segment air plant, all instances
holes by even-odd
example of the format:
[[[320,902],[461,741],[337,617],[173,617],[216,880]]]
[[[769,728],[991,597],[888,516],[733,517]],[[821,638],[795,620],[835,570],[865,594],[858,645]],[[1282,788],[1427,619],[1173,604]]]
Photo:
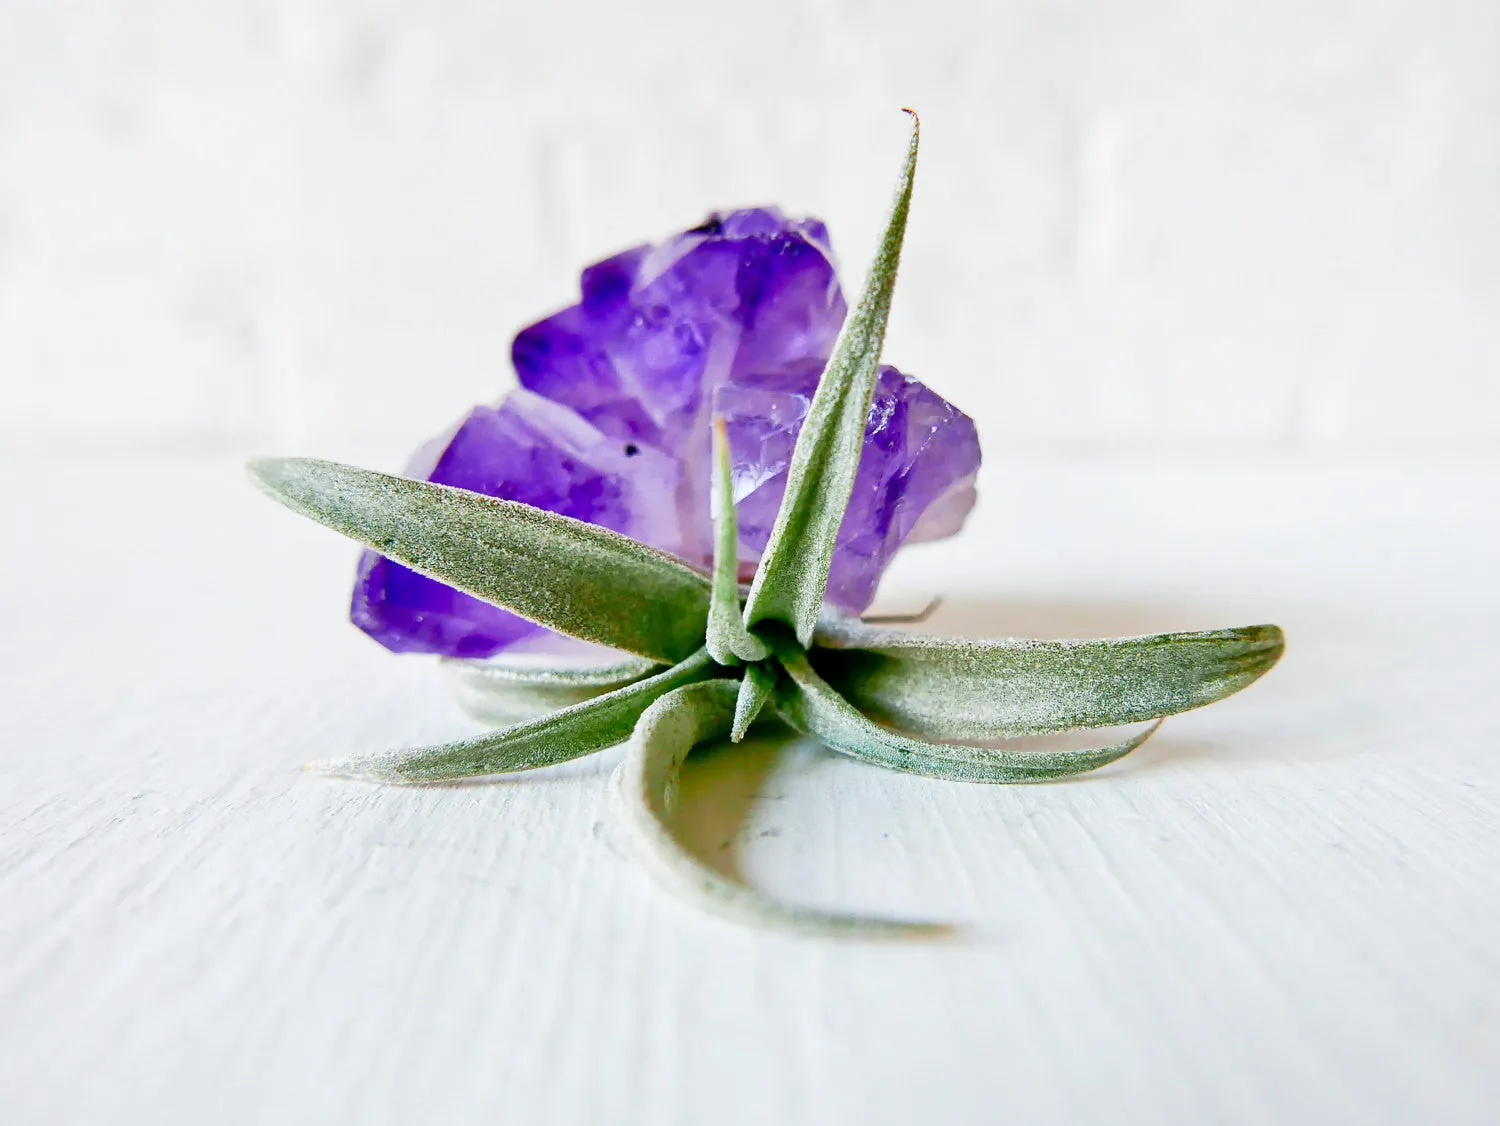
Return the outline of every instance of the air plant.
[[[673,834],[678,769],[695,746],[726,738],[737,744],[756,720],[773,716],[838,753],[886,768],[943,780],[991,783],[1036,782],[1084,773],[1121,758],[1143,743],[1167,716],[1217,701],[1257,680],[1283,652],[1283,632],[1273,625],[1100,640],[951,639],[874,625],[824,604],[835,543],[854,489],[911,198],[919,135],[914,113],[909,147],[880,245],[856,306],[844,321],[797,436],[775,522],[748,587],[741,584],[729,445],[721,418],[713,424],[712,572],[615,531],[513,500],[318,460],[269,458],[249,465],[254,480],[275,499],[391,560],[558,633],[619,651],[611,665],[472,667],[466,675],[499,681],[502,696],[567,705],[480,736],[437,746],[313,765],[328,773],[386,783],[419,784],[526,771],[629,744],[617,778],[623,811],[643,854],[662,878],[724,912],[753,920],[811,929],[910,932],[943,928],[833,914],[773,903],[701,862]],[[997,749],[1000,738],[1155,721],[1132,738],[1086,749],[1039,751]]]

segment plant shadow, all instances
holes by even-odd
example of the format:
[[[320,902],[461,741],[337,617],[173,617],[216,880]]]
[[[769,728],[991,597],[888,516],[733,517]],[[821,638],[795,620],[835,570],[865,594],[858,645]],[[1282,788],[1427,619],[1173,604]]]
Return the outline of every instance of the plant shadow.
[[[681,843],[699,859],[729,879],[745,883],[740,864],[743,840],[753,831],[753,809],[758,800],[767,800],[766,784],[789,741],[791,733],[779,724],[760,724],[739,743],[719,742],[697,748],[687,759],[680,774],[675,829]]]

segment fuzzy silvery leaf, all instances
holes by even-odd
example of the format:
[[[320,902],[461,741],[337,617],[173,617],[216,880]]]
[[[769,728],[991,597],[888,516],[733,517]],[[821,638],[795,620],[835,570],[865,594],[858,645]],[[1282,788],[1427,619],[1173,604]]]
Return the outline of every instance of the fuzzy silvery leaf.
[[[777,654],[787,675],[778,680],[776,695],[778,712],[793,728],[815,738],[837,752],[893,769],[947,780],[989,783],[1015,783],[1047,781],[1093,770],[1123,757],[1152,735],[1159,723],[1123,742],[1096,748],[1060,751],[1009,751],[958,744],[940,744],[908,737],[877,725],[863,715],[818,675],[801,649],[777,646]]]
[[[694,897],[716,912],[737,919],[799,931],[860,937],[897,937],[944,934],[953,929],[945,925],[862,918],[787,905],[766,899],[752,889],[725,877],[687,849],[674,831],[673,820],[680,767],[695,746],[724,738],[731,729],[738,694],[733,680],[711,680],[674,690],[650,705],[637,724],[617,780],[622,811],[632,832],[632,842],[659,879]]]
[[[788,625],[805,646],[811,639],[822,604],[836,539],[848,505],[863,448],[864,431],[873,396],[911,198],[919,140],[918,120],[914,113],[908,151],[884,233],[857,305],[846,318],[810,405],[792,454],[784,496],[749,595],[745,621],[752,627],[765,620]]]
[[[503,657],[480,660],[443,657],[442,664],[457,680],[459,704],[472,716],[484,722],[507,725],[531,719],[629,685],[661,669],[661,664],[642,657],[622,656],[618,661],[591,665],[539,663],[536,658]]]
[[[772,697],[776,675],[768,662],[757,662],[745,666],[739,689],[730,737],[733,742],[739,742]]]
[[[709,651],[721,664],[734,665],[741,661],[754,662],[764,659],[770,653],[765,643],[746,629],[739,595],[737,547],[738,532],[729,449],[723,418],[716,418],[712,428],[715,543],[711,601],[707,626],[706,643]]]
[[[523,771],[571,760],[626,741],[643,712],[663,694],[715,675],[716,665],[702,648],[689,659],[657,675],[531,721],[478,737],[425,748],[397,751],[381,755],[314,763],[309,767],[320,772],[380,782],[412,784],[437,782]]]
[[[906,731],[935,738],[980,739],[1132,723],[1174,714],[1217,701],[1249,685],[1277,662],[1285,646],[1282,631],[1274,625],[1113,639],[1060,640],[976,640],[934,637],[849,624],[821,631],[811,659],[821,675],[850,703],[873,718]]]
[[[256,482],[276,500],[410,568],[561,633],[665,663],[681,661],[702,645],[709,601],[707,577],[673,557],[607,529],[525,505],[458,489],[312,459],[270,459],[252,462],[249,469]]]

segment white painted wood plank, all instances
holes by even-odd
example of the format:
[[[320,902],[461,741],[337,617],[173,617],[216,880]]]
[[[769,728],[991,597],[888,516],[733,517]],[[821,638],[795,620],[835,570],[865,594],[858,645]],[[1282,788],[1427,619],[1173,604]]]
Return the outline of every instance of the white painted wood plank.
[[[229,460],[135,460],[11,465],[11,480],[47,484],[4,501],[8,548],[0,573],[5,634],[0,745],[0,1118],[7,1122],[1078,1122],[1484,1122],[1498,1106],[1500,725],[1490,704],[1500,677],[1496,468],[1394,469],[1250,465],[990,464],[973,530],[955,544],[911,555],[891,579],[897,596],[946,589],[943,628],[1061,634],[1280,620],[1291,639],[1285,663],[1245,695],[1175,721],[1132,758],[1070,784],[999,788],[924,782],[837,759],[808,745],[706,754],[687,780],[698,848],[774,893],[796,900],[966,921],[959,942],[876,946],[759,933],[714,920],[661,894],[626,858],[610,816],[609,755],[496,785],[389,791],[298,774],[300,761],[468,731],[430,662],[392,659],[341,621],[352,551],[252,495]]]

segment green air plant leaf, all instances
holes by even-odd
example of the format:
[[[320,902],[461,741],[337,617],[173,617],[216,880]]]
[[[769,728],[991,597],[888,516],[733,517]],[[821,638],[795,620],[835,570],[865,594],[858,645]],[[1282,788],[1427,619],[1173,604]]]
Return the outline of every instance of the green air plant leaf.
[[[729,449],[723,418],[715,418],[712,429],[714,458],[714,507],[715,543],[712,594],[707,626],[706,643],[709,651],[720,664],[729,665],[762,660],[770,653],[764,642],[750,633],[745,626],[739,596],[737,550],[738,534]]]
[[[680,766],[696,745],[724,738],[730,731],[738,697],[733,680],[714,680],[682,687],[662,696],[645,711],[635,729],[618,776],[619,796],[636,848],[658,877],[719,913],[737,919],[798,931],[866,937],[905,937],[941,935],[952,931],[947,925],[856,917],[779,904],[720,874],[686,849],[673,831],[672,822]]]
[[[716,675],[716,665],[702,649],[685,661],[657,675],[534,720],[474,738],[432,747],[399,751],[381,755],[308,764],[320,772],[372,781],[409,784],[430,783],[530,770],[574,759],[626,741],[643,712],[661,695]]]
[[[776,697],[779,714],[794,728],[821,741],[836,752],[889,768],[946,780],[989,783],[1012,783],[1046,781],[1090,771],[1119,759],[1143,743],[1156,729],[1161,721],[1126,741],[1098,748],[1061,751],[1008,751],[957,744],[941,744],[910,738],[881,727],[865,717],[819,677],[800,648],[777,646],[777,653],[786,674],[778,684]]]
[[[703,575],[670,556],[604,528],[521,504],[454,488],[311,459],[274,459],[253,462],[249,469],[259,485],[279,502],[417,571],[561,633],[666,663],[683,660],[703,644],[710,586]]]
[[[550,665],[530,661],[522,662],[503,658],[486,660],[443,658],[442,663],[456,678],[460,705],[473,717],[483,722],[508,725],[538,717],[624,687],[662,669],[660,663],[644,658],[625,655],[610,663],[589,665],[566,664]]]
[[[1281,629],[1272,625],[1117,639],[1052,641],[951,639],[862,627],[856,624],[822,630],[810,657],[821,675],[855,706],[877,720],[920,735],[938,738],[979,739],[1131,723],[1173,714],[1215,702],[1251,684],[1277,662],[1285,646]]]
[[[857,305],[846,318],[810,405],[793,452],[783,499],[747,601],[746,622],[752,627],[763,621],[779,622],[791,628],[804,646],[810,642],[823,600],[836,539],[848,505],[860,459],[866,422],[871,405],[911,198],[919,140],[919,124],[913,112],[910,144],[880,247]]]
[[[739,742],[767,703],[772,699],[777,675],[768,662],[758,662],[746,666],[740,684],[730,736],[733,742]]]

